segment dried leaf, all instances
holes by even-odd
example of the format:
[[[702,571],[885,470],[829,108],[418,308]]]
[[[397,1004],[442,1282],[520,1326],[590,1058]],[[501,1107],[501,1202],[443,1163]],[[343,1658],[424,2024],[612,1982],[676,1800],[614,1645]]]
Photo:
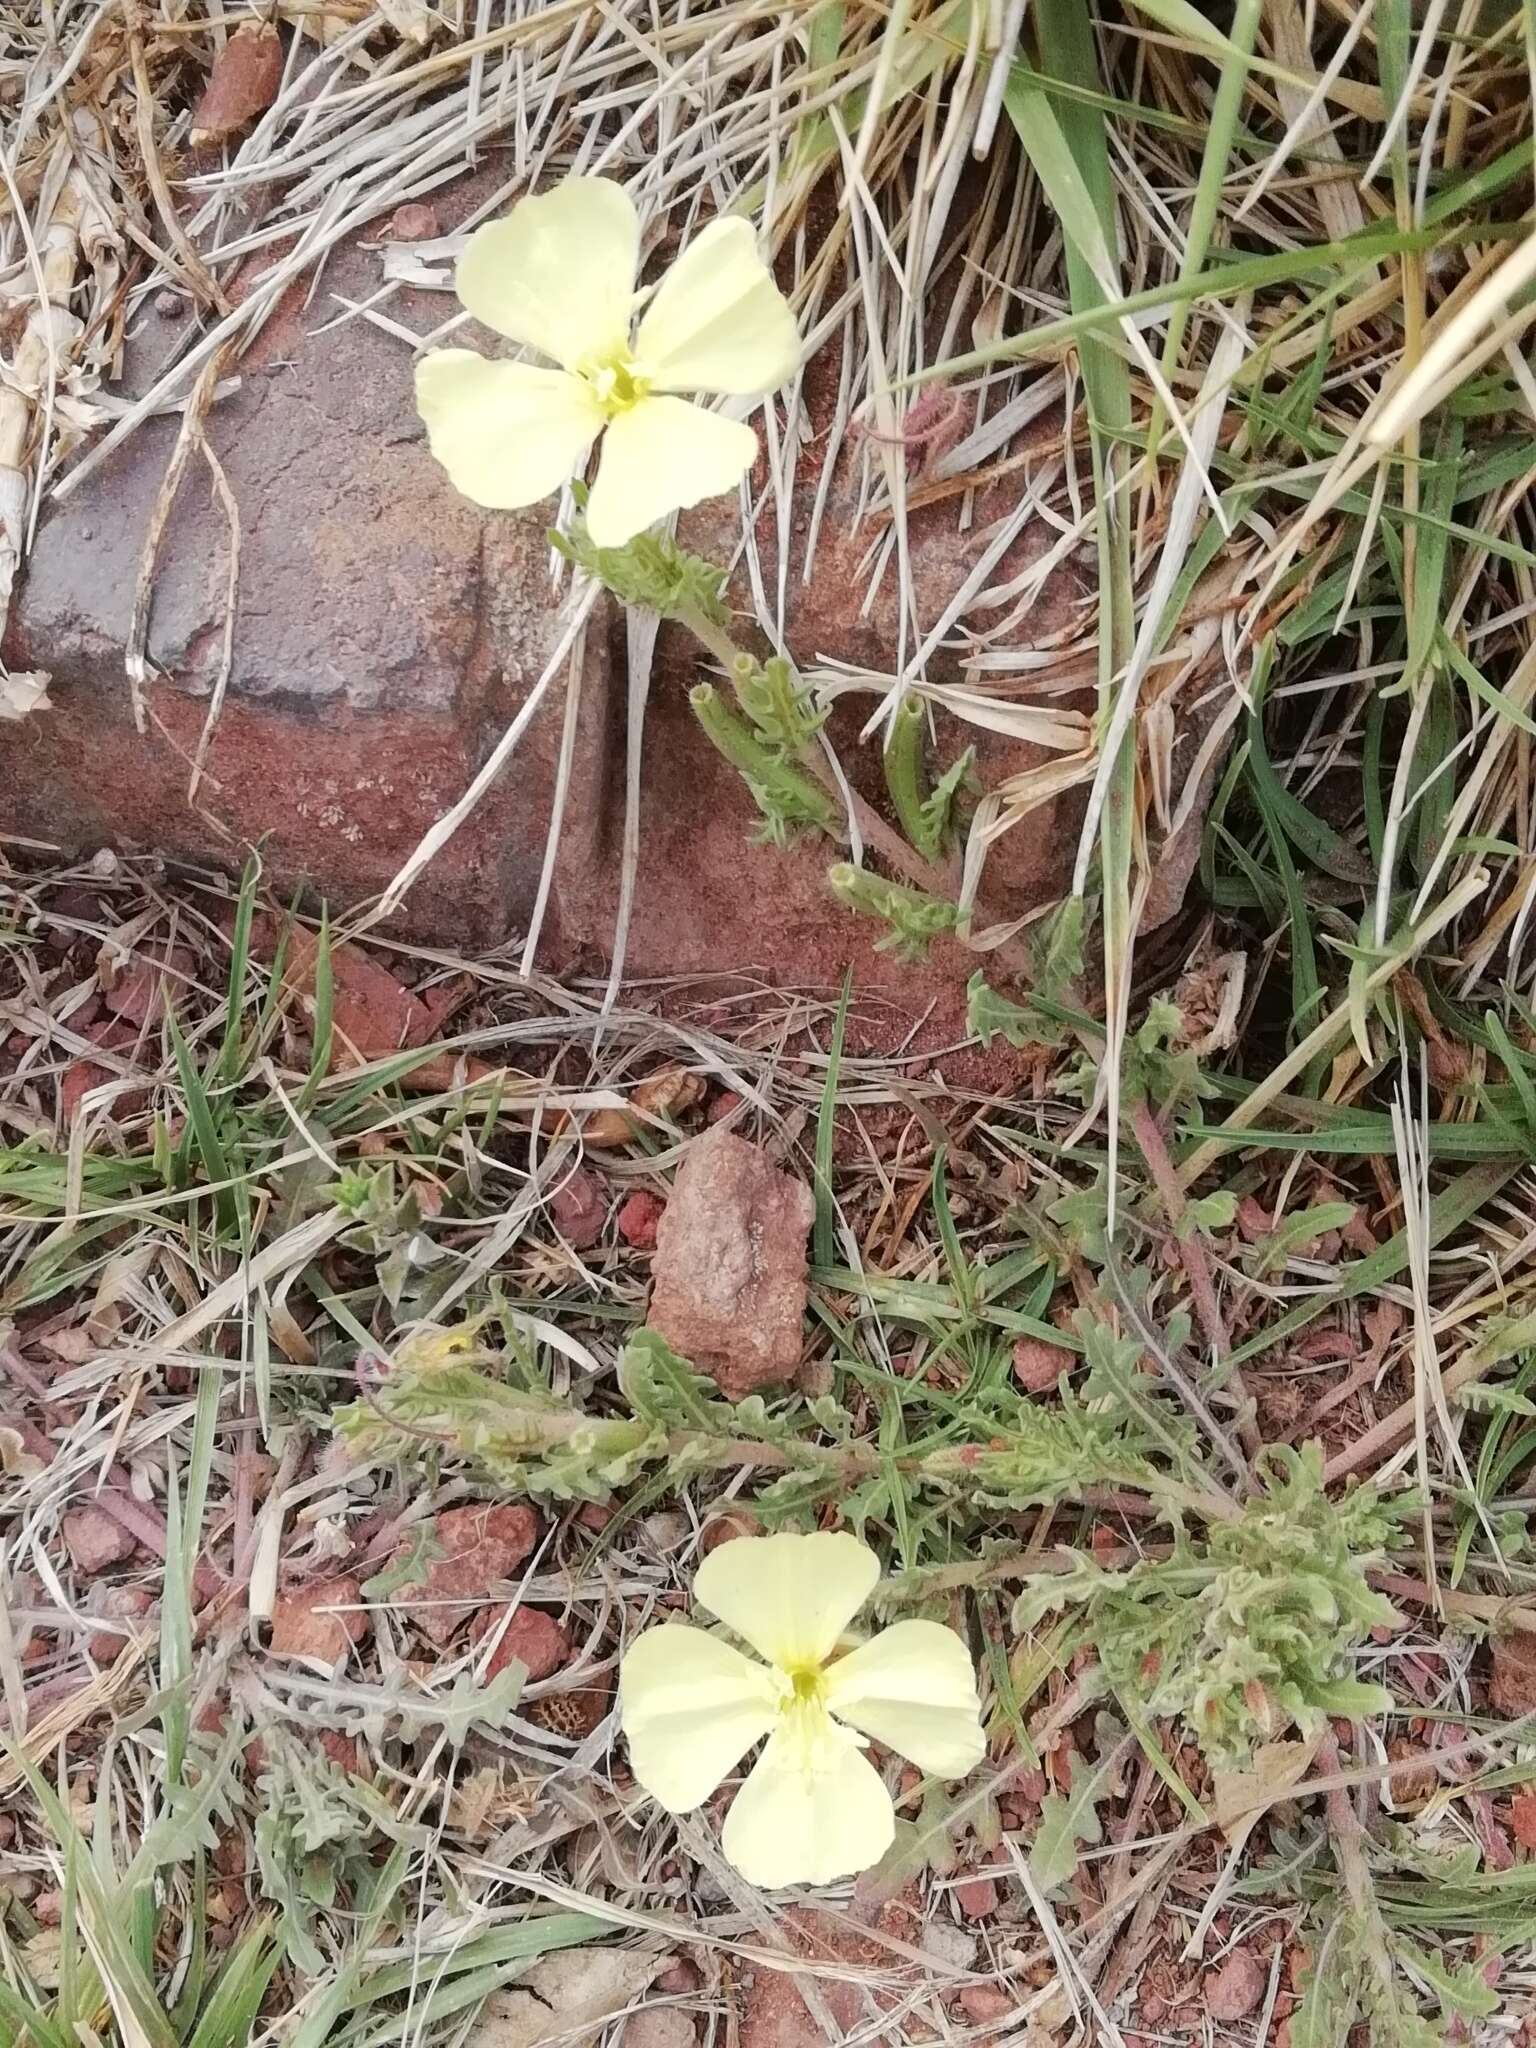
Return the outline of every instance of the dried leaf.
[[[675,1117],[698,1104],[705,1094],[707,1083],[701,1075],[678,1068],[668,1068],[642,1081],[633,1091],[631,1099],[636,1109],[644,1114],[657,1118]]]
[[[32,712],[52,708],[47,692],[52,677],[45,671],[11,671],[0,675],[0,719],[18,721]]]
[[[558,2037],[564,2048],[594,2048],[605,2025],[648,1987],[670,1959],[666,1955],[608,1947],[570,1949],[545,1957],[515,1986],[490,1994],[466,2039],[465,2048],[539,2048]]]
[[[402,38],[420,44],[429,40],[434,21],[432,12],[425,0],[377,0],[379,11]]]
[[[1229,1843],[1235,1846],[1243,1842],[1270,1803],[1283,1795],[1300,1781],[1314,1758],[1317,1741],[1279,1741],[1255,1748],[1249,1769],[1214,1772],[1213,1797],[1215,1819]]]
[[[189,139],[193,148],[228,139],[244,130],[274,103],[281,85],[284,66],[284,53],[281,35],[272,25],[248,23],[237,29],[217,55],[193,115]]]

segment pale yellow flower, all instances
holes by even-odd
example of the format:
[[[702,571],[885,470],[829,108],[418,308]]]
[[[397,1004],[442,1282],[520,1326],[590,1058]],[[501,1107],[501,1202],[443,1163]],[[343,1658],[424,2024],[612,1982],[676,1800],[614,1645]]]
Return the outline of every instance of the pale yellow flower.
[[[872,1866],[894,1839],[893,1802],[859,1737],[871,1737],[935,1777],[958,1778],[979,1763],[985,1747],[972,1661],[955,1632],[929,1620],[903,1620],[838,1657],[839,1638],[878,1583],[879,1563],[872,1551],[849,1533],[736,1538],[710,1554],[695,1576],[694,1599],[767,1660],[757,1663],[717,1635],[673,1622],[642,1634],[623,1657],[619,1708],[635,1777],[670,1812],[682,1814],[700,1805],[765,1734],[769,1741],[731,1806],[723,1832],[724,1853],[749,1880],[764,1887],[829,1882]]]
[[[758,397],[786,382],[801,358],[793,315],[758,253],[752,226],[739,217],[714,219],[693,237],[656,289],[632,339],[630,319],[644,295],[637,291],[641,229],[627,189],[610,180],[582,175],[519,202],[505,218],[475,230],[458,264],[455,288],[464,307],[487,327],[559,364],[557,369],[493,360],[459,347],[433,351],[416,366],[416,397],[433,452],[463,495],[493,510],[528,507],[561,488],[602,432],[606,434],[587,512],[588,530],[597,546],[619,546],[665,515],[736,487],[756,456],[756,432],[674,395],[683,391]]]

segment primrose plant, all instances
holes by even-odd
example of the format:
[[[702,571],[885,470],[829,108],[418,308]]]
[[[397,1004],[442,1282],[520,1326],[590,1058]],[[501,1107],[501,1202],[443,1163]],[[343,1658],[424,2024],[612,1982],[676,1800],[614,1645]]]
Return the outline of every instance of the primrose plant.
[[[730,638],[724,571],[653,530],[672,514],[738,488],[758,453],[756,430],[681,395],[763,398],[787,384],[802,360],[796,321],[744,218],[719,217],[700,229],[650,293],[638,287],[642,229],[626,188],[601,176],[574,176],[474,231],[456,269],[456,293],[468,314],[546,362],[493,360],[465,347],[432,350],[417,364],[416,397],[432,451],[463,495],[488,509],[525,509],[564,487],[602,442],[593,483],[575,483],[576,517],[555,546],[622,600],[685,624],[724,668],[732,701],[705,682],[689,698],[709,739],[745,778],[764,820],[763,836],[781,844],[800,831],[846,841],[848,796],[818,737],[825,717],[786,658],[759,661]],[[884,756],[898,832],[863,814],[859,826],[901,881],[844,860],[829,869],[829,885],[844,902],[890,927],[882,944],[913,956],[961,921],[943,861],[971,764],[967,753],[929,787],[919,705],[911,707]]]
[[[694,1577],[694,1601],[758,1654],[751,1658],[723,1635],[674,1621],[644,1632],[628,1649],[621,1666],[620,1709],[632,1767],[642,1787],[670,1813],[687,1813],[707,1800],[763,1737],[767,1742],[729,1809],[722,1835],[723,1852],[749,1880],[765,1887],[831,1882],[871,1867],[890,1849],[896,1828],[892,1798],[864,1749],[871,1738],[936,1777],[961,1778],[980,1762],[986,1747],[971,1656],[955,1631],[928,1619],[905,1620],[849,1647],[844,1632],[876,1589],[881,1570],[874,1552],[850,1533],[817,1532],[738,1538],[710,1553]]]

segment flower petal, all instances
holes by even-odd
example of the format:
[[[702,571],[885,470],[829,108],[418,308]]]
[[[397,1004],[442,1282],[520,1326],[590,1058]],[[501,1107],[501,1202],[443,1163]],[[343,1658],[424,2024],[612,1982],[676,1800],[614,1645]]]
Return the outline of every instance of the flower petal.
[[[776,1690],[770,1674],[720,1638],[681,1623],[669,1623],[641,1634],[625,1653],[620,1672],[620,1717],[636,1779],[669,1813],[684,1813],[702,1803],[776,1719]]]
[[[531,506],[558,489],[582,460],[602,425],[602,412],[586,382],[568,373],[485,359],[472,351],[448,348],[425,355],[416,365],[416,405],[427,426],[430,448],[459,491],[479,505],[496,510]]]
[[[791,1672],[819,1667],[879,1580],[879,1563],[874,1553],[850,1533],[821,1532],[737,1538],[720,1546],[699,1566],[694,1583],[695,1599],[780,1669]]]
[[[912,1620],[898,1623],[827,1667],[824,1676],[826,1709],[838,1719],[881,1742],[929,1773],[947,1778],[963,1776],[980,1761],[986,1747],[972,1662],[964,1643],[952,1629],[930,1621]]]
[[[486,326],[575,370],[586,357],[627,350],[639,255],[640,230],[633,202],[623,185],[598,177],[571,177],[547,193],[523,198],[506,217],[474,231],[456,269],[456,289],[463,306]]]
[[[640,324],[635,345],[638,372],[660,390],[692,390],[735,395],[767,394],[788,380],[801,360],[801,344],[794,316],[758,251],[754,231],[745,219],[712,220],[685,248],[660,284]]]
[[[767,1889],[799,1883],[825,1884],[867,1869],[882,1857],[894,1838],[894,1811],[889,1793],[863,1751],[850,1742],[840,1746],[833,1767],[810,1772],[801,1767],[799,1746],[787,1735],[775,1734],[735,1799],[725,1822],[721,1844],[727,1858],[751,1882]]]
[[[639,401],[613,419],[605,436],[599,469],[585,516],[592,541],[599,547],[618,547],[663,516],[734,488],[750,467],[759,447],[752,427],[723,418],[674,397],[651,397]]]

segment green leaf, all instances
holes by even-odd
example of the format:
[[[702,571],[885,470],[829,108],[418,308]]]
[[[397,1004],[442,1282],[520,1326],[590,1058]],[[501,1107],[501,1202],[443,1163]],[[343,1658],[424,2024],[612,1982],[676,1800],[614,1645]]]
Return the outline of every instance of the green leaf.
[[[1048,1893],[1068,1884],[1078,1864],[1077,1844],[1097,1845],[1103,1838],[1097,1803],[1105,1796],[1108,1767],[1094,1764],[1074,1750],[1071,1756],[1071,1783],[1067,1795],[1051,1792],[1043,1801],[1039,1826],[1030,1853],[1030,1873],[1041,1890]]]
[[[967,986],[967,1029],[987,1047],[1000,1035],[1010,1045],[1017,1047],[1042,1043],[1036,1015],[1030,1008],[1015,1003],[992,987],[979,969],[971,978]]]

